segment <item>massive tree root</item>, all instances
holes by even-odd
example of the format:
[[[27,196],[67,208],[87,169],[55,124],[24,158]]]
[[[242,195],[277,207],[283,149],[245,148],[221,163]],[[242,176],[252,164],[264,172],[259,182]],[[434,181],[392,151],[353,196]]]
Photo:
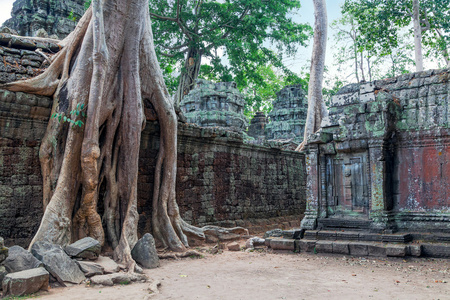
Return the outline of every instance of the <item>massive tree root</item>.
[[[177,145],[177,120],[173,105],[167,92],[155,53],[147,0],[94,0],[92,6],[84,15],[74,31],[61,44],[65,46],[54,58],[52,64],[43,74],[28,80],[7,84],[0,87],[14,91],[20,91],[54,97],[52,115],[62,116],[59,122],[56,117],[50,120],[40,150],[41,169],[43,177],[43,199],[45,211],[41,224],[32,242],[43,241],[64,245],[88,235],[104,243],[109,242],[114,250],[115,258],[128,266],[128,270],[133,271],[135,264],[131,256],[131,250],[137,242],[137,226],[138,222],[137,199],[138,158],[141,132],[145,124],[143,99],[151,102],[157,114],[161,130],[160,149],[157,160],[153,201],[153,228],[156,239],[170,250],[184,252],[188,246],[186,233],[203,239],[208,229],[192,227],[181,219],[175,197]],[[242,232],[242,228],[222,230],[222,234],[233,232]]]

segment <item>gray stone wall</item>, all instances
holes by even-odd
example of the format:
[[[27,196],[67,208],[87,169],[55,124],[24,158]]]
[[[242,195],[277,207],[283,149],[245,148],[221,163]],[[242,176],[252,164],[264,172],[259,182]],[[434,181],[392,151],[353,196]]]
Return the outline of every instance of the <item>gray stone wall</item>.
[[[75,27],[77,22],[84,13],[85,8],[84,7],[85,0],[18,0],[14,2],[12,12],[12,18],[6,21],[3,25],[13,29],[23,36],[36,36],[36,34],[39,29],[43,29],[50,35],[56,35],[61,39],[67,36]],[[70,16],[76,20],[74,20],[68,17]]]
[[[214,224],[226,226],[244,226],[258,232],[271,228],[270,225],[284,228],[298,226],[305,207],[305,178],[304,155],[290,151],[283,151],[274,146],[268,147],[245,144],[242,133],[228,131],[218,128],[203,128],[196,126],[179,124],[178,151],[177,198],[183,218],[195,225]],[[0,236],[4,237],[7,245],[16,244],[27,246],[38,227],[43,213],[42,202],[42,178],[40,173],[39,146],[46,129],[51,111],[52,99],[45,97],[0,90]],[[53,45],[38,45],[0,33],[0,58],[7,62],[5,69],[0,69],[0,83],[9,82],[19,79],[30,77],[43,71],[46,66],[41,58],[33,51],[38,46],[51,55]],[[140,218],[139,229],[141,234],[151,230],[151,198],[153,187],[153,174],[159,142],[158,123],[148,122],[142,136],[139,171],[138,197]]]
[[[450,232],[450,123],[449,112],[450,100],[449,69],[443,69],[407,74],[398,77],[361,84],[351,84],[341,89],[331,100],[329,118],[323,121],[321,132],[309,138],[310,144],[306,160],[308,161],[308,186],[320,192],[308,194],[309,209],[302,224],[306,228],[312,228],[326,219],[332,220],[341,217],[364,218],[365,222],[356,223],[378,231],[388,230],[441,231]]]

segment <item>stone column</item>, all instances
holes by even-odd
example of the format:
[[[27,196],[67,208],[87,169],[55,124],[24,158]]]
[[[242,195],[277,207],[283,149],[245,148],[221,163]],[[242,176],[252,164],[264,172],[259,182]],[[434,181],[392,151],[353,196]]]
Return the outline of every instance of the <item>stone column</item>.
[[[392,231],[391,218],[391,214],[389,210],[391,198],[387,189],[389,185],[388,180],[389,180],[387,172],[386,164],[393,162],[386,161],[385,146],[387,146],[383,140],[373,140],[369,142],[369,164],[370,186],[370,200],[371,198],[369,209],[369,217],[373,222],[371,226],[371,229],[378,232],[383,231]]]
[[[319,159],[319,149],[318,144],[309,144],[308,147],[309,152],[305,154],[306,170],[307,177],[306,182],[306,201],[307,199],[305,215],[301,223],[301,229],[311,230],[316,229],[317,225],[317,221],[319,214],[319,199],[320,187],[319,176],[320,172]]]

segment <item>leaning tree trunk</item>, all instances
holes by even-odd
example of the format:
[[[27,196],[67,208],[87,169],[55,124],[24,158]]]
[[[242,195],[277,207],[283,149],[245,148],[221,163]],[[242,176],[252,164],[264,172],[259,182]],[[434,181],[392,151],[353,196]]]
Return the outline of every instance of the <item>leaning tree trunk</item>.
[[[174,101],[177,108],[181,101],[194,87],[195,81],[198,77],[200,70],[202,54],[201,50],[195,47],[190,47],[188,51],[183,69],[180,76],[180,80]]]
[[[419,72],[419,71],[423,71],[423,64],[422,43],[422,27],[420,21],[420,7],[419,0],[413,0],[413,13],[414,33],[415,51],[415,55],[416,71]]]
[[[141,132],[145,124],[142,100],[149,100],[157,114],[161,130],[160,147],[157,160],[153,201],[153,221],[155,237],[164,245],[174,251],[184,251],[188,245],[186,234],[205,239],[205,234],[248,233],[244,228],[221,229],[214,227],[197,228],[186,223],[181,219],[175,197],[175,189],[177,146],[177,120],[173,104],[169,96],[155,53],[147,0],[94,0],[74,31],[60,45],[64,47],[55,57],[49,68],[37,77],[0,86],[11,91],[21,91],[53,97],[52,116],[56,115],[66,122],[58,122],[57,118],[50,119],[40,150],[41,170],[43,177],[43,188],[45,212],[39,228],[32,242],[43,241],[64,245],[88,235],[103,243],[108,242],[113,248],[116,259],[128,265],[128,271],[134,271],[135,263],[131,256],[131,250],[137,242],[137,226],[138,222],[137,199],[138,160]],[[98,210],[99,200],[103,202],[101,216]]]
[[[320,127],[322,120],[327,114],[327,109],[324,102],[322,92],[323,76],[324,72],[326,51],[327,31],[327,21],[326,0],[313,0],[315,12],[315,21],[314,36],[313,49],[311,61],[310,78],[308,92],[308,109],[304,132],[304,137],[303,141],[296,150],[301,151],[304,147],[306,145],[308,136],[318,131]]]

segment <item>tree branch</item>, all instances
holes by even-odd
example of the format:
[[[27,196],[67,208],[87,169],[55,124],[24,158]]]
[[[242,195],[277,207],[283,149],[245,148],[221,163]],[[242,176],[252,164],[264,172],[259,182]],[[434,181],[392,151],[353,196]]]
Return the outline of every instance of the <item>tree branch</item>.
[[[239,19],[236,25],[238,25],[245,17],[250,9],[251,8],[247,6],[245,10],[243,12],[239,18]],[[231,32],[231,30],[229,30],[223,34],[221,38],[222,38],[222,39],[227,37]],[[229,27],[231,26],[226,26]],[[232,26],[231,28],[233,28]]]

